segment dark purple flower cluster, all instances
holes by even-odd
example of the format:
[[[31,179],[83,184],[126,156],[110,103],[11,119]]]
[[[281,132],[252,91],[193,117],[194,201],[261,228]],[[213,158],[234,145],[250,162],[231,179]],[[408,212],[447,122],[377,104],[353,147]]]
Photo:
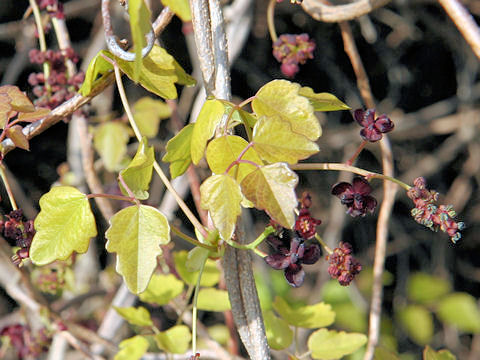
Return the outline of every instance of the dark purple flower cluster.
[[[79,59],[73,49],[69,48],[61,51],[48,50],[44,52],[34,49],[30,50],[29,55],[30,61],[34,64],[42,64],[46,62],[50,63],[50,74],[47,80],[45,81],[44,73],[34,73],[30,74],[28,80],[29,84],[33,86],[33,92],[37,99],[34,103],[37,106],[53,109],[65,101],[73,97],[80,87],[84,80],[84,73],[80,72],[70,77],[67,76],[65,61],[68,59],[76,63]],[[45,85],[48,84],[49,90]]]
[[[42,352],[46,351],[50,342],[50,339],[47,335],[45,329],[41,329],[36,336],[33,335],[29,326],[20,324],[14,324],[4,327],[0,332],[0,336],[4,336],[9,338],[11,344],[16,351],[19,359],[27,359],[38,358]]]
[[[331,193],[339,198],[342,204],[347,206],[347,213],[354,217],[359,216],[365,216],[368,210],[371,214],[376,207],[377,203],[376,199],[370,195],[372,188],[366,179],[362,177],[355,177],[352,184],[345,182],[341,182],[333,186]]]
[[[321,251],[320,247],[317,243],[305,244],[305,240],[296,234],[293,237],[289,231],[284,231],[278,235],[270,235],[267,237],[267,241],[275,251],[274,253],[265,257],[265,261],[273,268],[277,270],[283,269],[287,282],[294,287],[298,287],[303,284],[305,273],[301,264],[313,264],[317,262],[321,255]]]
[[[316,226],[321,225],[321,220],[313,218],[310,213],[309,209],[312,203],[311,197],[308,193],[304,193],[302,197],[300,210],[294,228],[301,237],[308,240],[314,237],[316,232]]]
[[[46,10],[50,15],[59,19],[64,19],[65,17],[64,13],[63,4],[61,3],[57,0],[36,0],[40,9],[42,10]]]
[[[389,132],[394,129],[394,123],[384,114],[376,118],[375,117],[375,109],[368,109],[366,110],[358,109],[354,111],[354,118],[363,128],[360,132],[361,137],[366,141],[374,142],[378,141],[382,138],[382,134]]]
[[[334,249],[332,254],[327,255],[326,258],[330,264],[328,270],[329,273],[332,278],[337,279],[341,286],[345,286],[349,285],[354,278],[362,269],[361,264],[351,255],[352,251],[352,246],[348,243],[339,242],[339,247]]]
[[[456,217],[456,213],[451,205],[441,205],[437,206],[436,202],[438,198],[438,192],[426,189],[426,180],[422,177],[414,179],[414,186],[407,191],[407,195],[414,202],[415,206],[411,211],[412,215],[417,222],[435,231],[441,230],[449,235],[452,242],[455,243],[462,237],[460,231],[464,229],[465,226],[463,222],[457,222],[454,218]]]
[[[291,78],[299,71],[299,64],[304,64],[309,59],[313,58],[313,52],[315,48],[315,44],[313,40],[309,39],[309,35],[304,33],[299,35],[287,34],[282,35],[273,43],[273,55],[281,64],[281,70],[284,75]]]
[[[20,248],[12,258],[15,265],[20,265],[23,259],[29,258],[29,251],[35,231],[33,220],[24,221],[23,218],[22,209],[11,211],[8,215],[4,215],[6,219],[0,221],[0,232],[11,244]]]

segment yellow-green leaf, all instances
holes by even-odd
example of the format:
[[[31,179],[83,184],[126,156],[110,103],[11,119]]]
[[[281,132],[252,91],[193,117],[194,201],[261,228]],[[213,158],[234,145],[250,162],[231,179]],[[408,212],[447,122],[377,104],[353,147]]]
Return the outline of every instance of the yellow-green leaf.
[[[220,312],[228,310],[231,308],[230,303],[228,296],[228,292],[224,290],[220,290],[213,288],[204,288],[199,291],[197,302],[197,308],[201,310],[210,311],[215,311]]]
[[[431,348],[427,345],[424,350],[423,355],[423,360],[456,360],[456,357],[448,350],[442,350],[436,351]]]
[[[210,168],[213,173],[218,174],[224,173],[231,164],[236,161],[241,152],[246,148],[248,144],[246,140],[238,136],[228,135],[216,138],[209,143],[207,147],[206,156],[207,161]],[[241,163],[234,166],[229,170],[228,174],[236,179],[240,183],[244,177],[256,169],[256,168],[253,164]],[[263,165],[263,162],[254,149],[251,147],[243,154],[242,159],[250,161],[259,165]]]
[[[291,345],[293,338],[293,332],[288,324],[285,320],[278,317],[274,315],[273,311],[269,310],[263,313],[265,329],[268,343],[271,348],[275,350],[281,350],[285,349]]]
[[[31,112],[35,111],[35,107],[29,99],[17,86],[9,85],[5,85],[0,87],[0,94],[6,94],[10,99],[10,105],[12,110],[22,112]]]
[[[156,100],[150,97],[143,97],[134,104],[134,118],[142,135],[148,138],[154,138],[158,133],[159,125],[161,120],[169,118],[171,115],[171,108],[164,102],[160,100]]]
[[[240,204],[242,200],[242,195],[240,187],[236,180],[228,175],[213,175],[205,180],[200,187],[201,197],[201,204],[202,208],[209,210],[214,224],[219,231],[220,236],[225,240],[229,240],[234,233],[237,218],[241,213],[241,208]]]
[[[311,355],[313,359],[321,359],[323,360],[338,359],[346,355],[353,353],[367,342],[367,338],[364,334],[339,332],[325,329],[320,329],[311,334],[308,340],[308,348],[312,353]]]
[[[180,276],[187,284],[192,285],[196,285],[197,279],[198,279],[199,271],[189,271],[189,267],[187,262],[189,261],[188,252],[184,250],[180,251],[174,252],[174,259],[175,267],[177,271]],[[220,273],[216,265],[215,261],[208,259],[205,264],[200,283],[201,286],[213,286],[217,284],[220,277]]]
[[[451,291],[451,285],[447,279],[425,273],[416,273],[408,277],[407,288],[407,294],[409,299],[415,302],[425,304],[429,304],[433,302],[437,302],[440,298],[447,294]]]
[[[180,132],[167,142],[166,149],[166,153],[162,160],[170,163],[170,172],[172,179],[183,174],[188,168],[192,161],[191,156],[191,141],[195,124],[189,124],[183,128]]]
[[[438,316],[442,322],[456,327],[460,330],[465,332],[478,334],[480,331],[480,312],[475,298],[471,295],[467,293],[455,292],[441,299],[436,310]]]
[[[265,117],[261,116],[258,120],[254,128],[253,136],[254,148],[263,160],[271,163],[280,162],[287,162],[294,165],[299,160],[307,158],[319,151],[318,145],[314,142],[310,141],[307,137],[293,132],[289,123],[277,116]]]
[[[133,78],[136,83],[139,79],[142,62],[142,49],[146,44],[145,36],[151,29],[150,19],[151,15],[150,11],[143,0],[129,0],[128,7],[130,22],[130,26],[134,48],[135,56]]]
[[[168,54],[166,50],[155,44],[152,49],[142,62],[138,81],[142,87],[155,94],[165,99],[173,99],[177,97],[177,93],[175,83],[190,85],[194,80],[188,75],[184,71],[171,55]],[[134,80],[134,63],[120,59],[114,56],[110,52],[105,52],[107,56],[115,60],[120,68],[130,79]]]
[[[148,191],[153,171],[154,155],[154,148],[148,146],[145,136],[140,143],[135,156],[127,167],[120,172],[120,174],[127,185],[137,199],[143,200],[149,197]],[[123,194],[128,196],[128,193],[120,181],[119,186]]]
[[[139,295],[139,297],[143,302],[154,303],[160,306],[167,304],[174,298],[181,294],[184,288],[184,283],[171,274],[166,275],[162,274],[154,274],[151,279],[146,290]]]
[[[168,6],[183,22],[187,22],[191,20],[191,16],[189,3],[188,0],[161,0],[161,1],[164,6]]]
[[[141,359],[148,349],[149,343],[147,339],[142,336],[138,335],[131,338],[122,341],[119,345],[119,352],[115,355],[114,360],[137,360]]]
[[[117,313],[121,316],[131,324],[141,326],[153,326],[153,322],[152,322],[150,314],[147,309],[141,306],[137,308],[133,307],[119,307],[113,306]]]
[[[84,81],[79,91],[83,96],[88,96],[91,92],[95,86],[103,77],[113,71],[113,65],[104,59],[102,55],[106,55],[110,54],[108,51],[102,50],[91,60],[89,64],[86,72]]]
[[[321,134],[321,128],[317,118],[315,117],[313,108],[308,99],[299,95],[300,85],[284,80],[273,80],[262,87],[257,93],[252,103],[252,108],[258,117],[264,116],[268,117],[273,116],[278,116],[290,123],[293,132],[303,135],[313,141],[317,140]]]
[[[87,251],[90,239],[97,235],[95,220],[87,197],[75,188],[68,186],[54,187],[47,193],[42,196],[39,202],[41,210],[34,222],[36,231],[30,250],[30,257],[33,263],[37,265],[44,265],[57,260],[65,260],[75,251],[78,253],[83,253]]]
[[[33,122],[43,118],[50,113],[51,110],[49,108],[45,108],[39,107],[34,112],[20,113],[19,112],[18,119],[19,121],[26,122]]]
[[[348,110],[351,108],[342,102],[335,96],[329,93],[315,93],[312,88],[308,87],[303,87],[298,91],[299,95],[306,97],[314,108],[315,111],[327,111]]]
[[[204,104],[199,114],[193,130],[191,142],[191,157],[194,164],[198,164],[203,157],[208,140],[214,136],[217,125],[221,122],[224,115],[225,109],[224,105],[221,101],[214,99],[209,99]]]
[[[397,312],[400,321],[410,338],[419,345],[425,345],[431,342],[434,334],[434,326],[432,313],[426,308],[420,305],[409,305]]]
[[[285,228],[292,228],[295,221],[295,215],[294,210],[298,203],[294,189],[298,182],[298,176],[284,163],[276,163],[258,168],[243,179],[241,183],[242,192],[246,198],[252,202],[257,209],[264,210],[268,213],[270,217]]]
[[[6,94],[0,94],[0,128],[4,130],[7,121],[9,117],[9,115],[13,110],[10,104],[11,100],[9,96]]]
[[[191,340],[191,336],[190,329],[185,325],[177,325],[167,330],[157,333],[154,338],[158,347],[163,350],[169,353],[179,354],[183,354],[189,349],[189,345]]]
[[[119,166],[127,152],[127,144],[129,140],[129,129],[126,124],[116,121],[110,121],[101,124],[95,128],[94,133],[93,145],[101,158],[107,171],[113,172],[119,170]]]
[[[28,151],[29,149],[29,142],[27,138],[23,133],[22,131],[23,127],[19,125],[15,125],[6,129],[6,136],[10,139],[12,140],[13,144],[17,147]]]
[[[292,309],[289,305],[283,298],[277,296],[273,304],[274,310],[284,319],[290,324],[294,326],[308,328],[315,328],[324,327],[332,324],[335,319],[335,313],[332,311],[331,306],[322,302],[312,305],[307,305]]]
[[[135,205],[123,209],[116,213],[110,220],[110,226],[105,235],[108,240],[106,247],[107,251],[117,253],[117,260],[116,271],[122,275],[130,291],[137,294],[142,292],[146,289],[153,272],[157,265],[157,256],[162,253],[160,246],[166,244],[170,241],[169,226],[166,217],[155,208],[147,205]]]

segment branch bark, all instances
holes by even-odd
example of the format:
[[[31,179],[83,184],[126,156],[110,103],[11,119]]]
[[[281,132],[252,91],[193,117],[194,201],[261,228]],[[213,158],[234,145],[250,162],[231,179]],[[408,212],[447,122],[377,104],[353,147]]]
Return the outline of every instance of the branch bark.
[[[391,0],[359,0],[347,5],[337,5],[327,4],[321,0],[305,0],[302,4],[303,9],[316,20],[326,22],[338,22],[351,20],[367,14],[374,10],[387,4]]]

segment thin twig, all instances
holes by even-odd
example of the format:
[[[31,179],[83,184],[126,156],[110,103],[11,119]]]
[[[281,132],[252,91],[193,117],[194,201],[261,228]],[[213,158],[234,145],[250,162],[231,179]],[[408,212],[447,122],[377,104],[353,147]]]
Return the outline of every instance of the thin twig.
[[[480,29],[472,16],[461,3],[457,0],[438,0],[440,4],[455,24],[460,32],[472,49],[476,55],[480,60]]]
[[[316,20],[326,22],[338,22],[351,20],[367,14],[374,10],[387,4],[391,0],[359,0],[350,4],[342,5],[336,5],[326,4],[325,1],[319,0],[304,0],[302,4],[303,9]]]

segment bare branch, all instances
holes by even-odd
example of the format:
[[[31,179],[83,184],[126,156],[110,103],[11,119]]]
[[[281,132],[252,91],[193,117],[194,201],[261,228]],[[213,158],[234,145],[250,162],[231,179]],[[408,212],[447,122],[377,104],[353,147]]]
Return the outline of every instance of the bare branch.
[[[338,22],[351,20],[367,14],[374,10],[387,4],[391,0],[361,0],[345,5],[335,5],[327,4],[321,0],[305,0],[302,4],[303,9],[316,20],[326,22]]]

